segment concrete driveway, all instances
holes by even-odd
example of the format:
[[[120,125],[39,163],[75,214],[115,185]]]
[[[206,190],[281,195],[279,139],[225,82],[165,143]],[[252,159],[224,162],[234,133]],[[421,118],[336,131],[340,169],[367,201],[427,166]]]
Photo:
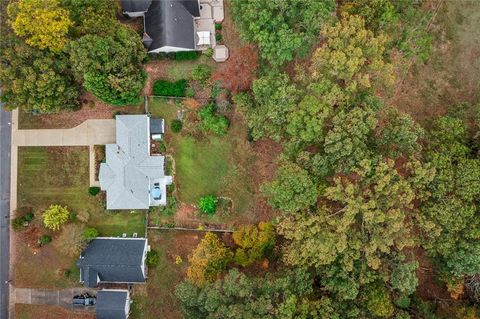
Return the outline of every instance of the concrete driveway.
[[[10,210],[14,211],[17,207],[18,147],[27,146],[89,146],[89,166],[90,186],[100,186],[95,177],[95,158],[94,145],[102,145],[115,143],[116,139],[116,127],[114,119],[90,119],[73,128],[67,129],[36,129],[22,130],[18,129],[18,111],[17,109],[12,112],[12,134],[11,157],[10,205]]]
[[[68,309],[95,309],[92,307],[72,306],[72,297],[79,294],[88,293],[92,295],[96,295],[96,290],[84,288],[72,288],[60,290],[37,289],[29,288],[12,288],[11,298],[13,303],[51,305],[56,305]]]

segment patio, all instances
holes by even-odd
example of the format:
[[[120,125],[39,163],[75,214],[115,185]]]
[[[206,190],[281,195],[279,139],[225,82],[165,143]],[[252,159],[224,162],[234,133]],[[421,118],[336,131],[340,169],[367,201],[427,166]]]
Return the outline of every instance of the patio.
[[[223,45],[217,46],[215,35],[215,23],[221,23],[224,19],[224,7],[223,0],[200,0],[200,18],[195,19],[195,31],[196,49],[203,51],[213,47],[214,51],[214,60],[217,62],[222,62],[228,59],[228,49]]]

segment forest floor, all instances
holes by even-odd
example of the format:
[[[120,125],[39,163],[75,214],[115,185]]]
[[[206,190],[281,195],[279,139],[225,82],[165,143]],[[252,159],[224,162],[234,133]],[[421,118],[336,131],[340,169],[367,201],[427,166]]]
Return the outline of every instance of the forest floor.
[[[438,13],[431,26],[431,31],[434,36],[432,53],[427,63],[413,66],[402,81],[391,103],[399,109],[409,114],[416,120],[422,124],[426,124],[431,118],[459,110],[459,106],[463,103],[474,105],[478,104],[480,100],[480,37],[480,1],[443,1]]]

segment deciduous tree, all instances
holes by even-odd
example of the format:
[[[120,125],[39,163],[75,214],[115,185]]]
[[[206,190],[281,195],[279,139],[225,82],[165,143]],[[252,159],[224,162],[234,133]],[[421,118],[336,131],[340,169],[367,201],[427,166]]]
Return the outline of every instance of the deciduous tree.
[[[235,243],[238,247],[235,252],[234,261],[241,266],[248,266],[261,259],[268,250],[272,249],[275,243],[275,231],[273,225],[269,222],[261,222],[257,225],[241,225],[238,229],[234,231],[232,236]]]
[[[376,88],[393,86],[394,81],[393,66],[385,61],[384,56],[387,38],[383,35],[376,36],[370,31],[366,29],[364,20],[358,16],[344,15],[341,20],[332,26],[326,26],[322,28],[322,36],[325,37],[325,43],[321,48],[317,49],[312,58],[312,63],[310,71],[312,80],[329,79],[335,83],[341,84],[344,89],[348,92],[353,93],[363,90],[370,90],[374,84]]]
[[[68,67],[68,60],[60,55],[54,55],[47,51],[41,51],[23,44],[19,39],[14,39],[9,35],[5,35],[7,39],[0,58],[2,65],[0,69],[0,77],[2,88],[2,93],[1,98],[7,108],[11,110],[16,108],[20,108],[27,112],[38,114],[39,113],[56,113],[63,110],[71,110],[76,108],[79,104],[78,100],[79,90]]]
[[[334,1],[330,0],[296,0],[274,1],[252,0],[232,0],[233,15],[240,28],[241,34],[244,38],[257,44],[260,50],[260,56],[275,65],[281,65],[286,61],[290,61],[298,51],[307,52],[317,38],[322,23],[329,20],[331,13],[334,9],[335,5]]]
[[[269,202],[273,207],[277,208],[286,213],[294,213],[306,210],[317,201],[318,192],[316,186],[310,177],[307,171],[294,163],[286,162],[278,169],[275,180],[268,184],[263,185],[262,188],[263,193],[269,198]]]
[[[135,32],[128,27],[123,26],[119,26],[114,35],[102,37],[95,35],[87,35],[74,42],[69,46],[70,60],[74,73],[79,80],[83,80],[83,84],[86,89],[105,102],[114,105],[123,105],[134,104],[139,101],[139,96],[144,84],[146,76],[140,66],[146,55],[146,53],[141,40]]]
[[[187,270],[187,276],[188,280],[197,285],[201,285],[214,280],[218,277],[220,273],[224,271],[231,260],[233,256],[232,252],[225,246],[215,234],[208,232],[188,259],[190,264]]]
[[[67,34],[72,24],[70,19],[68,10],[61,8],[58,0],[20,0],[11,3],[8,7],[8,14],[12,28],[17,35],[25,38],[26,43],[35,47],[42,49],[48,49],[53,52],[61,52],[67,42]]]

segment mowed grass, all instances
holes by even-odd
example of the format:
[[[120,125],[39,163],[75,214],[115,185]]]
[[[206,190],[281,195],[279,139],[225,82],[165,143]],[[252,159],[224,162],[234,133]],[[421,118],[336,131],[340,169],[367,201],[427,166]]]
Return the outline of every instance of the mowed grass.
[[[23,232],[18,234],[15,247],[15,285],[23,287],[63,288],[78,285],[78,270],[75,265],[75,261],[79,256],[68,256],[58,251],[54,244],[62,230],[55,232],[48,231],[42,226],[41,213],[52,204],[67,206],[70,212],[89,217],[85,225],[99,230],[101,236],[120,236],[125,232],[129,238],[136,232],[140,237],[144,236],[145,218],[145,212],[107,212],[104,208],[104,196],[100,195],[93,197],[88,192],[89,183],[88,166],[88,149],[83,147],[20,147],[18,156],[18,207],[32,207],[35,215],[34,221]],[[43,234],[53,234],[53,240],[51,244],[36,248],[21,239],[27,236],[34,239]],[[27,235],[31,230],[37,230],[33,234]]]
[[[149,234],[149,243],[152,249],[158,252],[160,258],[158,266],[148,268],[148,279],[146,285],[134,285],[131,319],[150,319],[159,318],[178,319],[182,318],[180,305],[175,295],[175,286],[185,278],[186,270],[188,263],[188,256],[202,238],[204,234],[193,232],[159,231],[151,231]],[[177,265],[175,261],[178,255],[184,261]]]
[[[169,127],[171,120],[175,119],[179,108],[172,102],[162,99],[154,98],[149,101],[149,110],[153,116],[166,118],[166,131],[165,138],[167,146],[167,153],[173,156],[175,163],[175,171],[174,182],[176,186],[178,199],[182,202],[196,205],[200,197],[211,194],[216,196],[229,198],[233,200],[234,214],[226,219],[241,219],[247,215],[253,215],[251,208],[254,194],[253,187],[249,174],[255,157],[249,149],[246,140],[246,128],[244,123],[236,118],[232,121],[227,135],[221,137],[210,134],[195,134],[203,137],[189,135],[192,131],[198,130],[198,123],[185,122],[191,117],[184,115],[184,127],[180,133],[172,133]],[[188,110],[185,112],[195,112],[195,110]],[[223,222],[228,221],[223,218]]]
[[[229,161],[231,150],[231,145],[223,139],[215,137],[211,137],[208,141],[200,142],[191,137],[186,137],[178,141],[175,157],[176,159],[176,176],[179,189],[180,199],[190,203],[196,203],[201,196],[211,194],[217,196],[225,195],[222,190],[225,189],[225,184],[226,178],[230,171],[234,169],[233,165]]]

